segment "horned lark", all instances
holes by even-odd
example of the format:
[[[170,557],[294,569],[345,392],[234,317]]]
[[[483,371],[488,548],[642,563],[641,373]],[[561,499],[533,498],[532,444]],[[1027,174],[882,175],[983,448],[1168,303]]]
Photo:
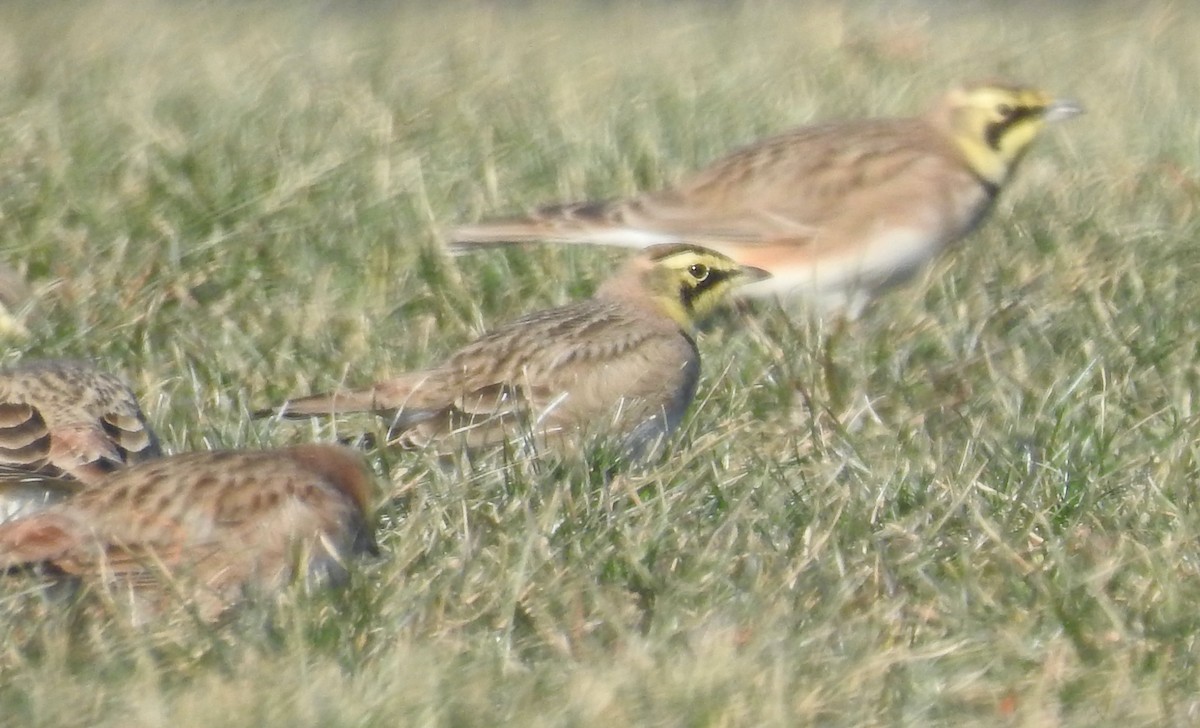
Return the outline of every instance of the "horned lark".
[[[696,392],[700,357],[694,338],[696,321],[708,315],[735,286],[767,277],[766,271],[738,265],[724,256],[688,243],[652,246],[631,259],[588,300],[527,315],[480,337],[435,368],[402,375],[364,389],[323,394],[288,401],[277,411],[289,418],[344,412],[371,411],[391,417],[389,436],[415,448],[450,439],[471,449],[527,432],[543,444],[565,433],[588,427],[622,435],[625,455],[638,460],[677,426]]]
[[[162,458],[122,469],[64,502],[0,527],[0,571],[30,566],[56,576],[78,578],[129,602],[138,617],[153,614],[181,598],[204,619],[214,619],[248,590],[269,593],[298,578],[317,584],[341,581],[347,573],[347,560],[355,554],[378,552],[367,517],[371,477],[360,455],[344,447],[309,444],[271,452],[198,452]]]
[[[58,360],[23,363],[0,371],[0,465],[37,474],[75,479],[85,483],[93,483],[118,467],[161,455],[158,440],[149,427],[132,391],[118,378],[83,362]]]
[[[670,188],[627,199],[549,206],[523,217],[459,227],[450,232],[451,247],[460,252],[472,246],[534,241],[642,246],[687,239],[720,251],[738,262],[770,270],[773,279],[740,291],[747,295],[794,294],[807,298],[821,311],[841,310],[854,317],[879,290],[908,278],[950,244],[967,234],[980,222],[1026,151],[1047,123],[1075,116],[1083,111],[1075,101],[1053,98],[1040,90],[1001,83],[987,83],[950,90],[932,110],[919,117],[832,122],[798,129],[742,148]]]

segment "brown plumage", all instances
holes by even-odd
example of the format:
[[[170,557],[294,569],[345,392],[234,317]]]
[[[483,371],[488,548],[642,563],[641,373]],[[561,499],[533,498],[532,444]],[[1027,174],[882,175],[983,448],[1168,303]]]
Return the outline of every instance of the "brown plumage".
[[[1040,91],[1001,83],[985,83],[952,90],[928,113],[915,117],[830,122],[801,128],[743,147],[669,188],[622,199],[547,206],[526,215],[458,227],[449,232],[451,247],[460,252],[478,246],[537,241],[620,245],[638,247],[686,239],[722,252],[737,262],[770,270],[773,279],[741,290],[744,295],[792,294],[802,296],[823,310],[840,310],[854,316],[876,292],[910,276],[948,245],[970,232],[983,218],[1023,154],[1047,122],[1076,115],[1082,109],[1072,101],[1054,99]]]
[[[182,600],[205,619],[213,619],[248,592],[269,593],[298,578],[317,584],[342,581],[347,572],[347,560],[357,554],[377,551],[368,518],[372,478],[358,453],[339,446],[311,444],[273,451],[199,452],[162,458],[123,469],[69,499],[30,516],[0,526],[0,570],[31,566],[50,575],[77,578],[132,605],[136,615],[152,614]]]
[[[532,434],[539,443],[553,446],[579,430],[620,433],[628,456],[639,458],[676,427],[695,394],[699,373],[699,354],[693,339],[695,321],[707,315],[737,285],[764,277],[765,272],[737,265],[725,257],[694,245],[656,245],[631,259],[589,299],[528,315],[481,336],[436,367],[391,378],[364,389],[316,395],[288,401],[278,411],[285,417],[303,417],[340,412],[373,411],[391,418],[391,432],[404,444],[418,447],[442,440],[472,448],[498,442],[519,434]]]
[[[117,468],[162,455],[158,440],[149,427],[133,393],[120,379],[83,362],[58,360],[24,362],[0,371],[0,465],[34,474],[75,479],[85,483],[95,483]]]

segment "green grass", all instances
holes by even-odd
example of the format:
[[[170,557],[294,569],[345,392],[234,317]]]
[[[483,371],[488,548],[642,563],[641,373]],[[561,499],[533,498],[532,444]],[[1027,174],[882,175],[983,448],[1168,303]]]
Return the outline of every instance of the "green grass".
[[[10,578],[0,599],[0,725],[575,725],[1181,725],[1200,713],[1200,514],[1196,513],[1200,255],[1200,12],[1187,3],[1064,5],[855,4],[818,10],[777,3],[540,4],[190,3],[118,2],[0,6],[0,260],[20,271],[37,291],[27,337],[6,339],[2,362],[53,356],[89,357],[129,377],[169,448],[258,447],[334,437],[377,426],[367,418],[311,425],[249,420],[248,411],[288,397],[434,362],[488,324],[589,293],[615,260],[603,250],[536,248],[448,260],[437,251],[440,231],[452,224],[548,201],[622,194],[662,184],[749,139],[816,119],[915,112],[957,79],[1007,75],[1082,99],[1090,112],[1041,140],[986,225],[918,283],[893,292],[840,334],[772,305],[722,319],[704,338],[701,395],[667,461],[605,487],[582,459],[538,467],[486,459],[444,470],[407,453],[367,451],[394,497],[380,511],[385,560],[364,566],[349,590],[251,606],[217,629],[169,623],[138,630],[45,607]]]

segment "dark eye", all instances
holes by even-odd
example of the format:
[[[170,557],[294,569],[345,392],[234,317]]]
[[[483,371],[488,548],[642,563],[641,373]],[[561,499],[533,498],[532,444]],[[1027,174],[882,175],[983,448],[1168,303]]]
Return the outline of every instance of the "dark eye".
[[[1000,115],[1002,117],[1007,119],[1013,116],[1015,112],[1014,107],[1008,104],[1001,104],[997,107],[997,111]]]
[[[709,273],[708,267],[702,264],[692,264],[688,269],[688,273],[697,281],[703,281],[708,277]]]

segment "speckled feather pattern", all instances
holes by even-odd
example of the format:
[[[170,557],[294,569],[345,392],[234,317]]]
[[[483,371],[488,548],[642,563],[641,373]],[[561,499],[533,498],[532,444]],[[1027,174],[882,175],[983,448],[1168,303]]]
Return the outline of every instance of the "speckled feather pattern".
[[[276,590],[297,577],[313,583],[337,582],[345,578],[347,561],[354,555],[377,550],[368,520],[371,477],[359,454],[339,446],[313,444],[272,451],[200,452],[168,457],[126,468],[59,504],[0,527],[0,569],[36,565],[47,571],[99,584],[118,593],[133,591],[137,609],[157,611],[182,592],[205,618],[214,618],[248,591]],[[304,555],[298,571],[297,555]]]
[[[159,442],[150,428],[133,392],[117,377],[83,362],[52,360],[24,363],[0,371],[0,464],[34,473],[71,478],[92,484],[124,464],[136,463],[161,455]]]
[[[789,238],[801,244],[835,239],[828,233],[818,237],[817,232],[838,225],[848,206],[868,211],[867,205],[892,207],[890,200],[896,196],[911,202],[927,195],[929,191],[920,189],[886,189],[891,183],[906,179],[926,166],[955,177],[956,183],[973,180],[953,145],[931,125],[919,118],[858,121],[812,126],[771,138],[732,153],[671,189],[649,193],[624,201],[617,201],[595,211],[609,224],[664,232],[699,239],[718,238],[722,241],[764,241]]]
[[[374,389],[380,409],[404,409],[414,425],[408,441],[421,446],[473,423],[470,444],[484,444],[502,439],[516,420],[538,423],[540,429],[551,433],[586,427],[629,433],[651,417],[661,416],[676,423],[694,394],[700,357],[692,338],[671,322],[648,317],[642,309],[624,302],[591,300],[551,311],[535,313],[494,331],[459,351],[440,367],[385,382]],[[485,428],[473,418],[503,416]],[[508,396],[504,403],[497,396]]]

